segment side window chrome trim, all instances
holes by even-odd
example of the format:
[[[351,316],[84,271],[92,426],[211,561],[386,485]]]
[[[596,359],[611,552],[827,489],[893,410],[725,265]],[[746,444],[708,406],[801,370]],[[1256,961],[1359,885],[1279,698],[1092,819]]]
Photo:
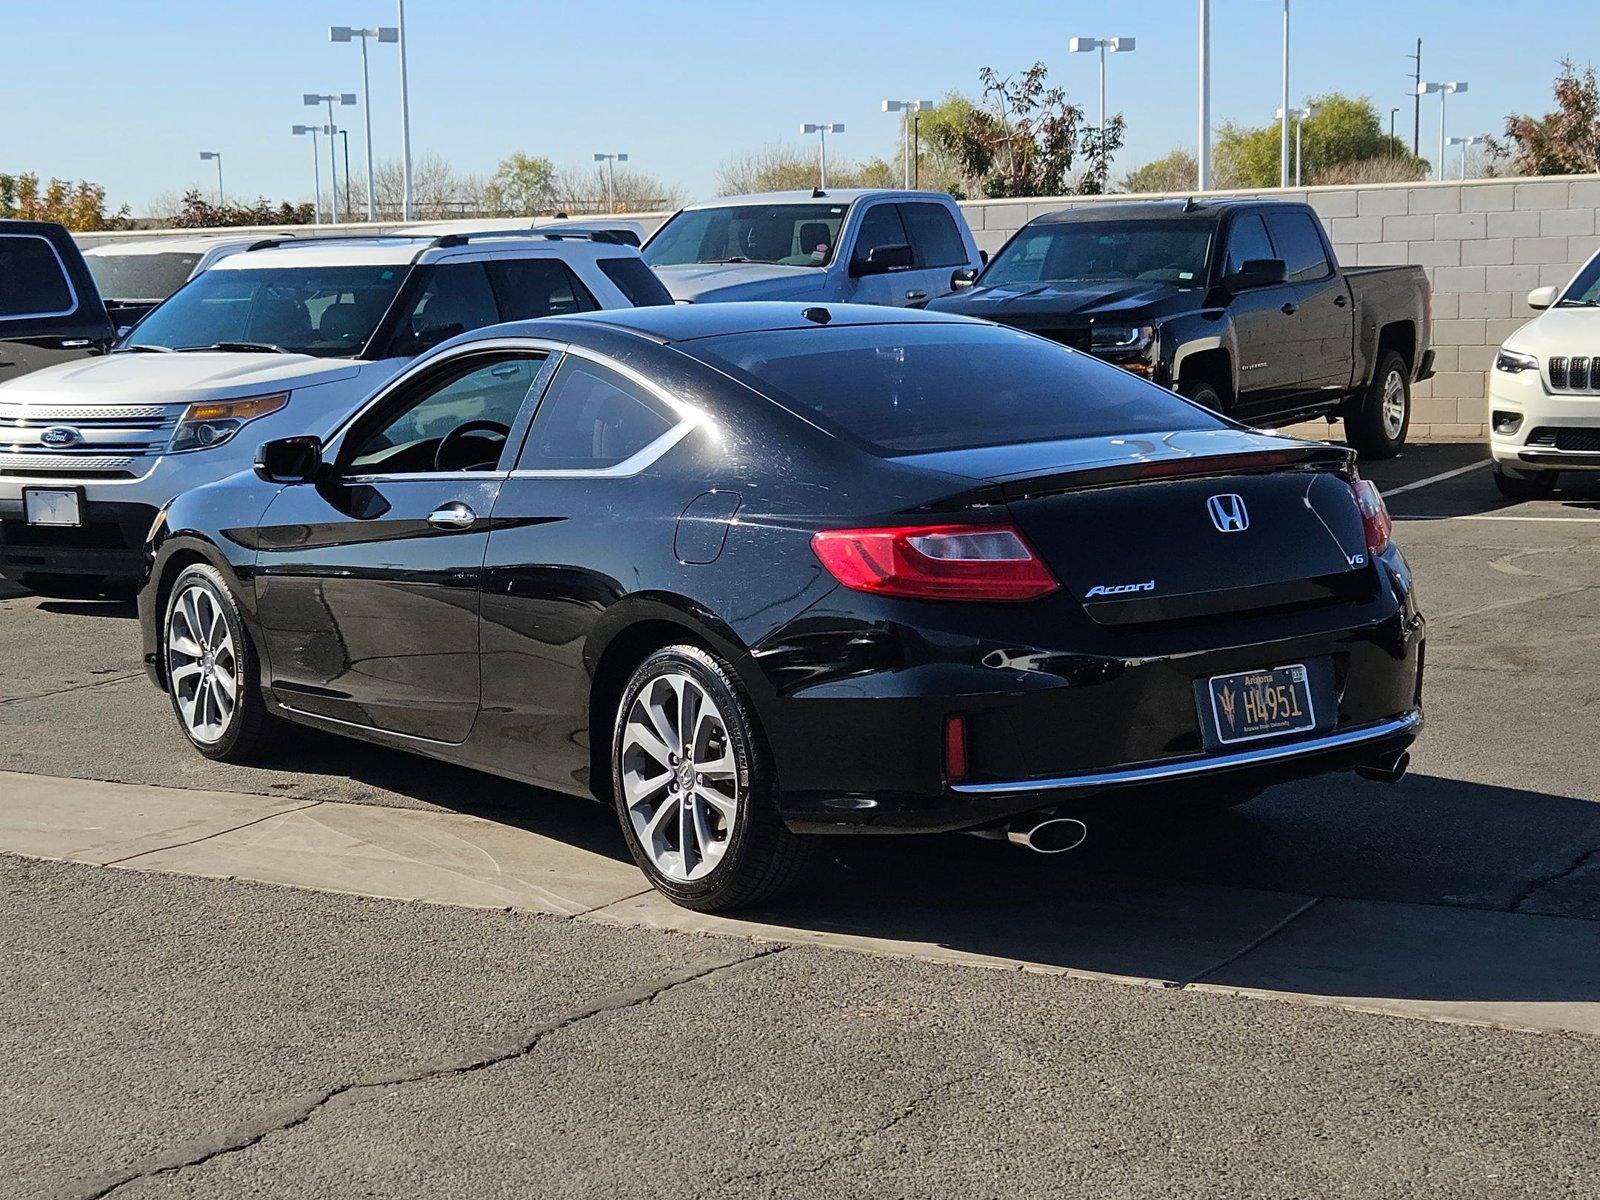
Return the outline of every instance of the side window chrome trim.
[[[0,320],[11,321],[29,320],[68,316],[78,311],[79,307],[78,297],[69,272],[56,247],[49,239],[39,234],[23,233],[0,234],[0,239],[30,239],[43,242],[54,258],[67,292],[69,307],[55,311],[9,314],[0,314]]]

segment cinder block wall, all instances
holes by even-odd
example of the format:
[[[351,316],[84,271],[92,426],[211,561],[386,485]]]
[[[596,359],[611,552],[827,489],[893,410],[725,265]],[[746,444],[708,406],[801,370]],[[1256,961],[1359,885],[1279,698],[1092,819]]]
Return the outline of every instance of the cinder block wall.
[[[1526,292],[1543,285],[1563,285],[1600,246],[1600,176],[1566,177],[1320,188],[1286,191],[1218,193],[1304,199],[1322,216],[1344,264],[1358,266],[1415,263],[1425,266],[1434,287],[1436,378],[1418,386],[1412,432],[1417,437],[1482,437],[1487,435],[1486,380],[1497,347],[1533,314],[1526,306]],[[1026,221],[1045,212],[1083,203],[1149,198],[1117,196],[1047,200],[970,202],[963,205],[981,247],[994,252]]]
[[[1532,315],[1525,303],[1526,292],[1538,286],[1564,284],[1600,245],[1600,176],[1582,176],[1214,193],[1304,199],[1322,215],[1344,264],[1357,266],[1417,263],[1425,267],[1434,286],[1436,377],[1417,389],[1412,436],[1444,438],[1487,436],[1486,375],[1498,345]],[[1147,195],[964,202],[962,206],[981,247],[993,252],[1029,219],[1070,205],[1152,199]],[[120,239],[138,240],[196,231],[139,232],[81,235],[85,245]],[[369,232],[397,227],[360,225],[303,228],[303,232]],[[651,232],[667,214],[629,214]]]

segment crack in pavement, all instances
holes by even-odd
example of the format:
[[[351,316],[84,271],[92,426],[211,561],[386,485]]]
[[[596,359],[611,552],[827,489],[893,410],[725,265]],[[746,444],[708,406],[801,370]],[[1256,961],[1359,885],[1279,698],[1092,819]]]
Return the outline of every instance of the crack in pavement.
[[[128,863],[140,858],[198,844],[281,817],[313,808],[326,802],[321,800],[313,800],[292,808],[278,810],[223,829],[216,830],[195,838],[138,852],[97,864],[104,867],[116,866]]]
[[[1508,907],[1509,912],[1523,912],[1523,906],[1533,899],[1539,892],[1583,870],[1592,863],[1600,863],[1600,846],[1584,849],[1568,865],[1536,878],[1512,899]],[[1543,915],[1560,915],[1556,914],[1538,914]]]
[[[774,946],[735,957],[706,961],[634,988],[613,992],[527,1032],[459,1054],[373,1078],[359,1079],[322,1090],[293,1096],[254,1119],[227,1130],[199,1137],[124,1171],[83,1182],[56,1193],[63,1200],[101,1200],[131,1183],[197,1166],[216,1158],[249,1149],[271,1135],[302,1125],[328,1106],[354,1103],[365,1093],[470,1073],[528,1055],[551,1035],[589,1019],[646,1005],[673,989],[704,979],[718,972],[782,953],[786,947]]]
[[[64,687],[45,692],[0,699],[0,706],[4,706],[29,702],[69,693],[117,684],[143,678],[144,672],[137,672]]]
[[[1165,986],[1172,990],[1181,990],[1199,982],[1245,957],[1285,930],[1290,925],[1322,901],[1323,897],[1315,896],[1309,898],[1300,906],[1285,916],[1248,944],[1190,978],[1179,982],[1169,982]]]

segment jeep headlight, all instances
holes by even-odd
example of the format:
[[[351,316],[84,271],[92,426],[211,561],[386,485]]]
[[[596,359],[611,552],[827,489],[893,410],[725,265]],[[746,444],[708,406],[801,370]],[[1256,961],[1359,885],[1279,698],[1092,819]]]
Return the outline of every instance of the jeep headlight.
[[[175,453],[206,449],[221,445],[231,439],[246,423],[278,411],[289,402],[289,392],[224,401],[208,401],[190,405],[178,423],[169,446],[169,451]]]
[[[1534,356],[1501,348],[1498,352],[1494,364],[1495,370],[1514,374],[1530,370],[1537,371],[1539,367],[1538,359]]]

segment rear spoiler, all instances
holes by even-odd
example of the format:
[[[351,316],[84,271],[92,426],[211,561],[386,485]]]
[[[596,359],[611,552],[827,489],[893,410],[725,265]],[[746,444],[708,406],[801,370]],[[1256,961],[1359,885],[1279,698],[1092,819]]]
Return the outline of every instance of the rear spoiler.
[[[1000,497],[1010,500],[1146,481],[1269,473],[1285,468],[1353,473],[1356,456],[1352,449],[1321,443],[1308,443],[1297,447],[1217,455],[1148,460],[1087,467],[1021,479],[999,481]]]

